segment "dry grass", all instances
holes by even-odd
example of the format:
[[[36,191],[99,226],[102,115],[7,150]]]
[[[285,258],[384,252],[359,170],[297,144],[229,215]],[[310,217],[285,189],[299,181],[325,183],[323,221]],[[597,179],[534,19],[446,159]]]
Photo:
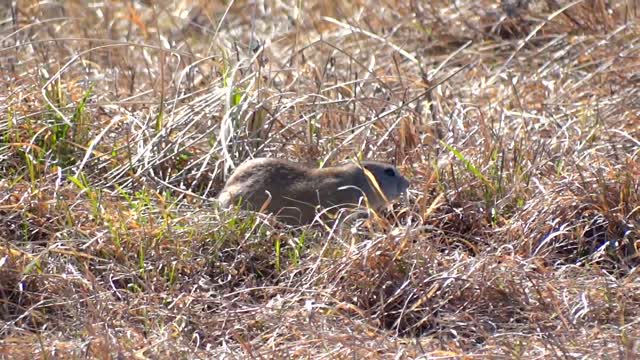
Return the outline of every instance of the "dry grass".
[[[34,2],[24,0],[0,8],[0,200],[0,352],[3,358],[487,358],[635,358],[640,350],[640,289],[638,249],[640,242],[640,3],[633,1],[478,1],[231,2],[177,1]],[[335,163],[354,156],[395,162],[413,183],[409,196],[380,219],[349,221],[335,227],[288,228],[260,215],[220,212],[211,201],[234,166],[252,155],[281,157],[316,165]]]

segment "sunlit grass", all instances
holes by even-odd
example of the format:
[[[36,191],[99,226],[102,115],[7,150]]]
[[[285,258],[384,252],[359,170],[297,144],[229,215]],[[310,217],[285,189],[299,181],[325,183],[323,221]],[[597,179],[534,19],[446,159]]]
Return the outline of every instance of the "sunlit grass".
[[[639,348],[638,246],[640,239],[640,135],[635,44],[639,35],[635,2],[532,2],[445,2],[213,2],[178,0],[153,2],[17,2],[0,10],[0,202],[0,350],[6,358],[111,357],[136,358],[420,358],[487,358],[632,357]],[[284,158],[314,166],[329,166],[348,159],[392,161],[412,182],[408,197],[366,219],[355,213],[330,214],[340,220],[296,228],[277,223],[272,215],[220,209],[214,198],[235,166],[254,155]]]

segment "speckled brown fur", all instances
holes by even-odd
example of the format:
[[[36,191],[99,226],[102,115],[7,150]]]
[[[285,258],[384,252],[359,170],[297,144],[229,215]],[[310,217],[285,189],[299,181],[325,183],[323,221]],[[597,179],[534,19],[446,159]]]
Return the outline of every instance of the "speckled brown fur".
[[[280,220],[292,224],[311,223],[317,214],[316,206],[319,205],[324,208],[356,206],[363,202],[360,198],[365,194],[371,207],[378,208],[385,204],[385,201],[373,187],[364,172],[358,165],[351,163],[342,166],[314,169],[289,161],[271,158],[258,158],[244,162],[239,166],[228,180],[218,198],[221,205],[226,208],[239,202],[244,209],[259,210],[264,206],[266,211],[277,215]],[[409,183],[392,165],[373,161],[363,161],[361,165],[371,172],[388,200],[393,200],[407,190]],[[269,198],[268,191],[271,196],[270,202],[265,205]]]

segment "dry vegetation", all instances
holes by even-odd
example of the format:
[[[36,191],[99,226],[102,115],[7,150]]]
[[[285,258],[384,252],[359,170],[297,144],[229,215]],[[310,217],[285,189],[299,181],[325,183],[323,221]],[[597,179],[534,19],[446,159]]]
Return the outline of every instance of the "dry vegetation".
[[[88,1],[2,1],[0,22],[0,358],[439,358],[635,358],[640,350],[640,280],[638,252],[640,237],[640,4],[635,0],[541,1],[277,1]],[[212,200],[234,165],[253,155],[281,157],[316,165],[333,164],[355,156],[394,162],[413,183],[408,197],[378,217],[328,226],[288,228],[263,215],[219,211]]]

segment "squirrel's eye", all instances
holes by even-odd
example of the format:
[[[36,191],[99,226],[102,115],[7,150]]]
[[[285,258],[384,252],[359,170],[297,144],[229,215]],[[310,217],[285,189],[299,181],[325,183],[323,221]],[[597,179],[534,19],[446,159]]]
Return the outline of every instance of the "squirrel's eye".
[[[396,176],[395,175],[395,171],[391,168],[388,168],[384,170],[385,175],[392,177]]]

